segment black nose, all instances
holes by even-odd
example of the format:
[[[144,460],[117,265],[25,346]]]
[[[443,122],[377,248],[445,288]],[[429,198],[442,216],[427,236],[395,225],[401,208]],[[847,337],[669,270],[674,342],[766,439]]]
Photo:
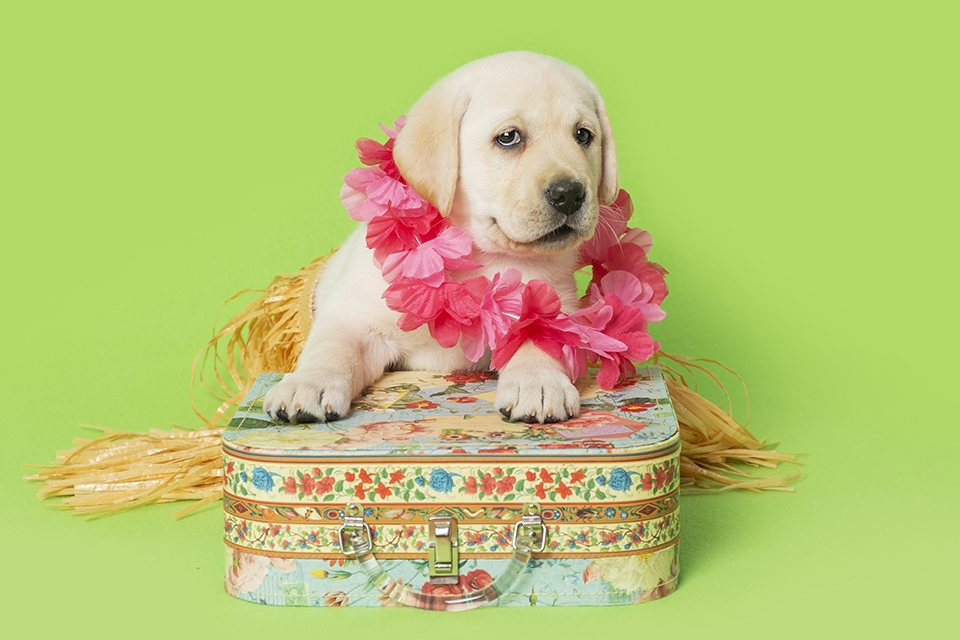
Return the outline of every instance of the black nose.
[[[580,208],[585,198],[585,190],[584,186],[581,182],[573,180],[559,180],[550,184],[547,188],[545,194],[548,202],[559,212],[568,216],[577,212]]]

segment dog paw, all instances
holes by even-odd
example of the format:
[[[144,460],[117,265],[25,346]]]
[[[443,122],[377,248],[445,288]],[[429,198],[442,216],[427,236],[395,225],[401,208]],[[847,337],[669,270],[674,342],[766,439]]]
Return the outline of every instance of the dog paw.
[[[500,373],[495,401],[495,406],[508,420],[532,423],[552,423],[567,420],[580,414],[580,394],[564,372],[551,368],[528,366],[515,366],[507,368]]]
[[[334,421],[346,416],[349,412],[353,394],[350,380],[340,376],[330,375],[320,371],[305,370],[286,374],[282,380],[268,391],[264,401],[264,409],[274,420],[296,424],[302,424]]]

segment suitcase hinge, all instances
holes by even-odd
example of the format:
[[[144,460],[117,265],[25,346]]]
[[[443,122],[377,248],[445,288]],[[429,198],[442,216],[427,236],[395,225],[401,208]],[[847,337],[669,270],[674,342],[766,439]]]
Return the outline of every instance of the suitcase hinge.
[[[430,583],[435,584],[457,584],[459,580],[459,559],[458,524],[456,518],[443,516],[430,518],[429,525],[428,560]]]

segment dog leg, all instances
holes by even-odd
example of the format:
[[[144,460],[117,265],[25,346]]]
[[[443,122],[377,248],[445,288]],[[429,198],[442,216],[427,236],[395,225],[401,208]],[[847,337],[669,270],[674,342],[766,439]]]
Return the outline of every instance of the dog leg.
[[[348,415],[352,400],[366,387],[382,376],[385,367],[397,357],[376,331],[332,327],[316,327],[317,331],[311,331],[311,337],[317,335],[319,339],[312,345],[308,340],[295,372],[288,374],[268,392],[264,404],[265,409],[273,419],[296,424],[333,421]]]
[[[575,385],[571,382],[565,365],[542,351],[528,341],[520,348],[500,371],[495,402],[496,408],[511,421],[550,423],[563,421],[579,415],[580,405],[580,395]]]

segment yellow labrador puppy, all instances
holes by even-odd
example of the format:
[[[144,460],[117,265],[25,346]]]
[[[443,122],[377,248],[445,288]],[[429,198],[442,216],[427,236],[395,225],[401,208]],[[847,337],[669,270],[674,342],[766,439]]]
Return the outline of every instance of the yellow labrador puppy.
[[[485,266],[471,275],[491,276],[512,267],[522,272],[523,280],[540,279],[554,286],[567,314],[579,307],[574,278],[579,244],[592,236],[598,219],[598,206],[613,202],[618,190],[616,154],[608,116],[598,91],[582,71],[555,58],[528,52],[508,52],[471,62],[438,81],[412,108],[394,146],[394,159],[408,183],[473,238],[473,260]],[[469,362],[459,347],[441,348],[424,327],[408,333],[397,328],[398,313],[388,308],[381,297],[387,285],[366,244],[363,224],[328,262],[316,284],[314,300],[319,310],[295,372],[289,374],[266,395],[265,408],[274,418],[295,423],[337,420],[348,413],[352,399],[389,369],[448,371],[489,368],[489,354],[478,363]],[[564,420],[579,414],[579,395],[564,364],[527,342],[500,371],[495,405],[508,419],[544,423]]]

